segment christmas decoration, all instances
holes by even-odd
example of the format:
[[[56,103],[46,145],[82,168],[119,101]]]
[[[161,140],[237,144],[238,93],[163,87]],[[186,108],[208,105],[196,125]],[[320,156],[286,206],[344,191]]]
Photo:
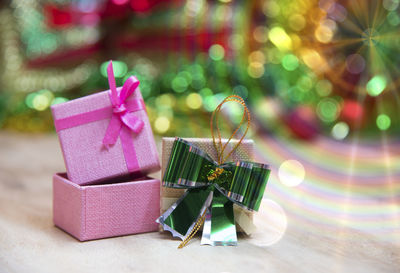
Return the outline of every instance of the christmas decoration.
[[[236,224],[236,228],[238,232],[243,232],[249,235],[255,230],[255,226],[253,222],[253,213],[234,204],[234,216]],[[231,154],[227,161],[231,162],[244,161],[254,161],[254,141],[250,139],[243,139],[238,147]],[[161,214],[165,213],[167,209],[183,195],[185,190],[176,188],[162,187],[161,190]],[[183,140],[200,149],[212,158],[217,158],[218,155],[211,138],[184,138]],[[170,137],[162,137],[162,173],[161,177],[164,177],[165,171],[166,173],[168,163],[176,138]],[[222,145],[227,145],[227,151],[230,150],[239,143],[239,139],[231,139],[228,143],[228,139],[221,139]]]
[[[163,186],[187,190],[180,199],[173,204],[157,221],[162,225],[163,229],[171,232],[174,237],[180,237],[183,241],[178,248],[184,247],[197,232],[204,222],[202,244],[217,245],[236,245],[237,241],[233,209],[234,202],[248,210],[258,211],[270,172],[268,165],[249,161],[225,162],[240,144],[247,132],[250,124],[250,114],[242,98],[237,96],[229,96],[218,105],[211,118],[211,128],[214,146],[217,152],[217,161],[213,160],[207,153],[190,143],[179,138],[175,140],[163,179]],[[225,102],[236,102],[244,107],[242,121],[229,139],[233,137],[247,118],[247,127],[242,137],[229,153],[224,154],[228,143],[222,145],[220,130],[217,124],[216,130],[219,142],[215,142],[213,123],[218,121],[218,115],[222,106]]]

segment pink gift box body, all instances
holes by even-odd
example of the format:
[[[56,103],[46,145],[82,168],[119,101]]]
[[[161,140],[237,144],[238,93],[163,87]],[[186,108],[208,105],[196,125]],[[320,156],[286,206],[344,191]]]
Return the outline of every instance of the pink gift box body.
[[[129,182],[110,184],[80,186],[68,180],[65,173],[63,174],[55,174],[53,177],[53,219],[55,225],[82,241],[147,232],[158,231],[158,224],[154,221],[159,217],[160,205],[160,181],[156,179],[146,178]]]
[[[137,169],[128,170],[120,136],[116,143],[107,149],[102,142],[112,115],[112,111],[110,97],[110,91],[108,90],[60,104],[52,106],[53,117],[55,121],[76,115],[89,112],[103,108],[109,108],[109,118],[94,121],[58,131],[58,135],[69,179],[75,183],[81,185],[91,184],[115,178],[126,178],[133,173],[147,174],[159,170],[160,166],[158,154],[152,130],[145,109],[134,112],[134,115],[141,119],[144,123],[143,129],[137,134],[131,132],[133,143],[129,146],[132,153],[136,154],[137,164]],[[143,98],[138,87],[126,101]]]

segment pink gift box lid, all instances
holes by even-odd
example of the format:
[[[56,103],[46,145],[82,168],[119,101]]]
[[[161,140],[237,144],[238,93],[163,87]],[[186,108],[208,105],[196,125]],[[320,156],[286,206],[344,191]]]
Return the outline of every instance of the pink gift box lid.
[[[80,186],[68,180],[65,173],[59,173],[53,175],[53,218],[55,225],[82,241],[111,237],[132,234],[156,231],[158,230],[158,224],[154,221],[159,217],[160,205],[160,181],[156,179],[146,177],[132,181],[120,183]]]
[[[142,131],[137,134],[132,133],[133,144],[130,146],[135,153],[138,167],[134,170],[128,170],[122,146],[120,137],[118,137],[117,142],[108,149],[102,143],[103,138],[109,123],[110,119],[103,119],[58,131],[58,135],[69,179],[73,182],[80,185],[91,184],[114,178],[128,177],[128,175],[138,173],[142,175],[156,171],[160,169],[159,157],[150,123],[145,109],[134,112],[135,116],[141,119],[144,123]],[[109,94],[109,90],[101,92],[64,103],[51,106],[54,120],[58,120],[79,114],[84,113],[103,108],[110,107],[110,118],[112,114],[111,103]],[[138,87],[133,94],[128,98],[128,101],[135,99],[143,99]]]

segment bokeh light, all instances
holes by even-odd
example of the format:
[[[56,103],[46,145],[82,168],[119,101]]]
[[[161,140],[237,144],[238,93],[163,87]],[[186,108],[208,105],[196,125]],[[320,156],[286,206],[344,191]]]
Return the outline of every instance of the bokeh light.
[[[224,58],[225,52],[224,48],[220,45],[219,44],[215,44],[210,47],[209,52],[210,58],[216,61],[222,60]]]
[[[264,26],[260,26],[256,27],[253,33],[254,38],[257,42],[262,43],[264,43],[268,41],[268,28]]]
[[[32,103],[32,105],[35,110],[42,111],[46,109],[50,104],[50,102],[48,98],[44,95],[42,94],[38,94],[33,98]]]
[[[51,105],[53,105],[63,103],[68,101],[68,99],[63,97],[55,97],[51,103]]]
[[[362,72],[364,70],[365,66],[365,61],[363,57],[361,55],[357,54],[351,54],[353,55],[349,55],[346,60],[346,67],[349,72],[354,74],[358,74]]]
[[[185,92],[189,85],[189,84],[186,78],[181,76],[178,76],[174,78],[171,85],[173,90],[178,93],[180,93]]]
[[[262,63],[258,62],[253,62],[249,64],[247,71],[250,77],[254,78],[258,78],[262,77],[265,71],[264,66]]]
[[[287,51],[292,49],[292,41],[290,37],[288,35],[283,28],[276,26],[278,27],[274,27],[269,31],[268,35],[269,39],[279,50],[283,51]]]
[[[332,39],[334,34],[332,30],[329,27],[322,25],[315,30],[315,36],[317,40],[323,43],[329,43]]]
[[[124,62],[120,61],[113,61],[112,63],[114,74],[114,75],[116,78],[120,78],[124,77],[128,70],[128,68],[126,64]],[[105,62],[101,65],[100,70],[102,75],[107,78],[107,67],[109,62]]]
[[[332,135],[335,139],[339,140],[343,140],[344,139],[348,136],[349,132],[349,126],[344,122],[339,122],[333,126],[332,131]]]
[[[279,178],[281,182],[282,183],[287,186],[292,187],[293,187],[297,186],[303,182],[306,174],[305,170],[303,166],[299,161],[295,160],[286,160],[280,165],[278,173]]]
[[[299,65],[299,63],[298,59],[295,55],[291,54],[288,54],[284,56],[282,60],[282,65],[286,70],[291,71],[295,70]]]
[[[156,119],[154,124],[155,130],[159,133],[163,133],[167,132],[170,127],[170,121],[167,117],[161,116]]]
[[[130,17],[129,26],[121,27],[121,32],[111,45],[108,40],[114,33],[102,24],[107,20],[114,21],[120,15],[107,15],[103,18],[98,13],[104,3],[92,3],[80,2],[73,6],[83,13],[82,18],[70,18],[67,25],[55,18],[47,18],[40,5],[29,2],[26,6],[14,5],[10,13],[5,12],[2,20],[6,37],[15,37],[4,42],[5,62],[4,89],[10,92],[26,92],[25,101],[26,109],[47,113],[55,97],[72,99],[107,88],[106,69],[108,58],[105,48],[114,48],[114,72],[119,84],[133,74],[141,80],[140,90],[149,108],[153,108],[155,116],[162,116],[165,109],[155,105],[157,97],[167,93],[173,94],[174,100],[173,110],[181,106],[199,112],[210,112],[218,99],[215,95],[233,93],[246,97],[251,107],[262,96],[272,99],[276,95],[284,112],[292,112],[303,105],[310,105],[314,110],[314,115],[324,124],[318,133],[335,138],[332,133],[333,126],[341,119],[349,125],[349,134],[356,129],[379,136],[381,130],[375,125],[377,115],[381,114],[374,99],[383,98],[383,102],[389,109],[396,109],[396,99],[389,99],[398,89],[400,76],[396,64],[400,61],[396,50],[400,47],[399,30],[400,21],[398,0],[374,0],[358,4],[353,1],[281,1],[271,0],[240,6],[231,1],[192,1],[172,7],[167,4],[164,8],[168,7],[180,14],[184,23],[175,23],[162,7],[159,14],[153,12],[153,4],[128,5],[129,1],[117,0],[112,2],[114,6],[130,6],[126,16]],[[363,110],[357,121],[349,113],[348,100],[363,100],[366,93],[368,97],[360,105]],[[156,30],[161,26],[170,29],[180,29],[179,35],[173,35],[168,31],[156,32],[160,40],[147,41],[149,33]],[[385,113],[391,120],[391,128],[397,128],[400,123],[394,110]],[[43,89],[50,90],[53,96],[48,103],[38,92]],[[201,97],[201,106],[191,103],[192,93],[198,93]],[[367,18],[374,18],[374,24],[369,24]],[[213,26],[206,29],[203,20]],[[136,11],[141,16],[131,17]],[[53,6],[58,8],[59,2],[55,1]],[[207,94],[201,90],[213,90]],[[261,121],[265,124],[275,121]],[[60,60],[59,67],[55,60]],[[23,76],[16,79],[17,74]]]
[[[289,25],[293,30],[298,31],[302,30],[306,25],[306,21],[303,15],[297,13],[290,15],[290,16],[288,21]]]
[[[382,114],[381,114],[377,117],[376,122],[376,123],[379,129],[383,131],[387,130],[389,129],[391,124],[391,120],[388,115]]]
[[[258,212],[260,217],[254,217],[254,224],[256,228],[251,237],[253,238],[251,241],[253,244],[262,247],[271,246],[279,242],[279,241],[284,235],[287,229],[288,221],[286,214],[284,210],[277,202],[270,199],[264,199],[262,203]]]
[[[366,88],[367,88],[367,92],[372,96],[377,96],[381,94],[384,90],[386,88],[387,82],[386,78],[384,76],[380,75],[377,75],[372,78],[372,79],[368,81]]]
[[[196,93],[192,93],[188,95],[186,99],[186,104],[187,104],[189,108],[193,109],[197,109],[201,108],[202,104],[202,97],[198,94]]]
[[[330,122],[335,121],[339,114],[339,107],[338,103],[334,100],[332,99],[323,99],[318,103],[317,110],[318,117],[323,121],[326,122]]]
[[[326,79],[321,79],[323,80],[319,80],[316,84],[316,91],[320,96],[324,97],[329,96],[332,92],[332,85],[330,81]]]
[[[318,72],[323,72],[325,69],[325,63],[320,54],[316,51],[312,49],[303,49],[300,54],[305,64],[310,68]]]
[[[33,101],[36,95],[36,93],[31,93],[27,95],[25,99],[25,102],[28,107],[34,109],[33,105]]]

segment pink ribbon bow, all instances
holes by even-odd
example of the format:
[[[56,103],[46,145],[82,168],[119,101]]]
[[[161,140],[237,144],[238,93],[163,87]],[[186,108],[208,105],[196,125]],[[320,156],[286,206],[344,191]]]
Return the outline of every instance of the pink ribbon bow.
[[[108,148],[116,142],[123,126],[125,126],[131,131],[137,134],[143,129],[144,123],[143,121],[134,115],[129,106],[126,102],[127,98],[136,90],[140,83],[136,77],[132,76],[127,79],[120,90],[120,92],[117,91],[113,69],[112,65],[112,61],[110,61],[107,67],[107,71],[109,84],[111,92],[110,96],[113,110],[112,116],[103,139],[103,145]]]

